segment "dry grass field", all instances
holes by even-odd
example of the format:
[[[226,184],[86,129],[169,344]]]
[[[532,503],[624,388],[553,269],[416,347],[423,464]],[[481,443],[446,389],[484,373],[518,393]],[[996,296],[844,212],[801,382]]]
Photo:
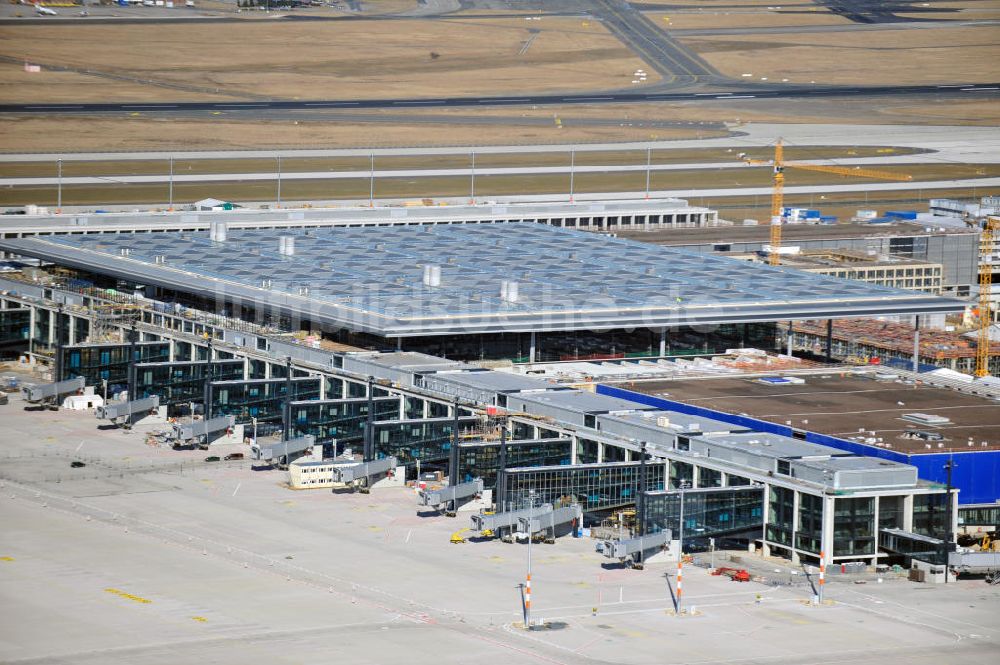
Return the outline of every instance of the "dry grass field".
[[[813,81],[826,84],[911,84],[993,81],[997,74],[996,62],[1000,62],[1000,44],[995,26],[910,30],[857,33],[753,35],[684,38],[682,41],[722,72],[738,78],[745,71],[774,79],[787,78],[794,82]]]
[[[653,172],[650,183],[652,190],[673,190],[754,187],[769,187],[772,176],[767,168],[735,167],[704,171],[675,171]],[[133,185],[111,184],[104,186],[75,185],[62,187],[63,205],[101,205],[166,202],[169,185],[162,183],[154,185]],[[464,176],[377,178],[375,198],[415,198],[462,197],[470,192],[470,179]],[[209,196],[241,202],[273,200],[276,195],[276,183],[272,181],[174,183],[174,203],[191,202]],[[476,178],[476,193],[481,198],[508,195],[569,193],[569,173],[565,174],[480,176]],[[363,199],[368,197],[370,180],[361,173],[358,178],[331,180],[286,180],[281,183],[283,200],[316,201],[338,199]],[[641,192],[645,185],[645,172],[577,173],[574,179],[574,192]],[[997,177],[1000,173],[1000,165],[907,165],[905,169],[886,169],[913,175],[914,180],[932,181],[947,178]],[[56,186],[0,188],[0,205],[17,205],[29,203],[54,205],[56,201]],[[789,185],[811,185],[865,183],[867,179],[796,170],[788,179]],[[923,196],[918,190],[894,193],[902,200],[914,200]],[[756,196],[756,206],[769,206],[769,196]],[[839,196],[849,199],[858,198],[859,192]],[[724,201],[731,197],[719,197]]]
[[[645,65],[594,21],[547,17],[537,22],[511,18],[434,21],[282,22],[248,21],[224,24],[76,25],[27,25],[0,28],[0,54],[15,61],[0,68],[0,99],[10,102],[258,98],[337,99],[492,94],[594,90],[630,86],[633,71]],[[26,74],[19,63],[25,58],[43,65],[42,73]],[[94,74],[46,71],[46,64],[90,71]]]

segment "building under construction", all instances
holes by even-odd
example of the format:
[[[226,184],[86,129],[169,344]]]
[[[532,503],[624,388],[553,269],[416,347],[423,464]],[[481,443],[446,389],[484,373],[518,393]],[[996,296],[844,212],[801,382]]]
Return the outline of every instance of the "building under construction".
[[[834,357],[853,364],[883,364],[910,369],[914,362],[915,343],[919,344],[918,366],[924,369],[945,368],[972,375],[976,368],[977,342],[960,333],[937,330],[922,330],[916,335],[913,326],[894,322],[868,319],[840,319],[832,323],[832,351]],[[793,347],[819,355],[824,352],[828,332],[826,321],[806,320],[793,323],[794,340]],[[1000,376],[1000,342],[990,342],[988,372],[994,376]]]

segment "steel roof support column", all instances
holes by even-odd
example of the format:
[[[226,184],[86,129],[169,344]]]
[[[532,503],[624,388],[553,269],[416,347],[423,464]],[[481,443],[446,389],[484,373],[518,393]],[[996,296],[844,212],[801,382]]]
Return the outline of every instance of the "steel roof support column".
[[[363,461],[368,462],[374,460],[374,408],[373,395],[374,377],[369,376],[367,383],[367,418],[364,431],[363,448]]]
[[[448,471],[449,479],[448,486],[454,486],[458,484],[459,444],[459,400],[456,398],[453,404],[453,426],[451,446],[449,453],[449,466]]]
[[[293,385],[292,384],[292,360],[290,356],[286,356],[285,398],[283,406],[282,429],[282,440],[287,442],[290,438],[291,424],[291,406]],[[285,464],[287,465],[289,461],[286,454]]]
[[[825,359],[827,363],[832,363],[832,351],[833,329],[833,320],[828,318],[827,323],[825,345]]]
[[[912,370],[915,374],[919,372],[920,340],[919,336],[920,332],[920,315],[914,315],[914,344],[913,349]]]

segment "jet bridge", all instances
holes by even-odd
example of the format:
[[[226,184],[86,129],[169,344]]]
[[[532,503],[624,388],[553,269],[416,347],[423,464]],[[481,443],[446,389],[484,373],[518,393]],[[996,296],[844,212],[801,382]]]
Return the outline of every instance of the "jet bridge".
[[[491,534],[501,536],[508,534],[517,529],[520,519],[529,515],[536,516],[552,511],[554,507],[550,504],[544,504],[533,509],[523,509],[492,514],[476,514],[471,516],[471,529],[485,535]]]
[[[159,396],[155,395],[148,397],[129,401],[112,403],[97,407],[95,414],[98,420],[110,420],[115,424],[130,427],[138,420],[157,411],[159,407]]]
[[[398,462],[395,457],[390,456],[370,461],[351,465],[337,466],[332,469],[333,481],[349,485],[355,489],[359,489],[363,492],[368,492],[374,482],[386,476],[398,467]]]
[[[205,420],[198,420],[186,423],[174,423],[172,431],[173,447],[177,448],[186,444],[194,444],[205,449],[214,440],[227,433],[235,424],[235,416],[222,416]]]
[[[418,495],[418,505],[431,507],[440,510],[444,505],[446,514],[453,516],[458,507],[458,502],[463,499],[467,499],[482,495],[484,487],[482,479],[476,479],[471,481],[438,489],[421,491]]]
[[[251,459],[271,462],[275,462],[279,465],[286,465],[292,460],[313,449],[316,441],[314,435],[305,435],[305,436],[293,438],[286,441],[254,442],[251,447],[250,455]]]
[[[541,535],[547,543],[554,543],[558,531],[570,532],[574,526],[581,524],[583,512],[580,504],[574,504],[570,506],[555,509],[537,516],[533,511],[530,517],[526,515],[518,519],[518,537],[534,537]]]
[[[652,534],[624,539],[604,540],[601,544],[601,550],[605,557],[615,559],[631,567],[641,569],[646,558],[669,544],[672,538],[672,533],[669,529]]]
[[[27,403],[34,404],[38,404],[49,400],[53,400],[57,401],[60,396],[77,393],[85,388],[85,380],[82,376],[71,379],[52,383],[43,384],[27,385],[21,387],[22,396]]]

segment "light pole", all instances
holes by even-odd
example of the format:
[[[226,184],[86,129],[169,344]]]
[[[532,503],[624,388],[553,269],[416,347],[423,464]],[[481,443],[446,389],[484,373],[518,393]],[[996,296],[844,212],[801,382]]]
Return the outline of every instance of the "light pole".
[[[370,153],[370,187],[369,208],[373,207],[374,189],[374,153]]]
[[[277,168],[277,178],[276,207],[280,209],[281,207],[281,156],[280,154],[276,156]]]
[[[687,485],[686,479],[679,482],[679,518],[678,541],[678,551],[677,574],[676,578],[677,614],[680,615],[682,611],[682,603],[683,547],[684,511],[684,491]]]
[[[253,437],[253,444],[256,445],[257,443],[257,422],[258,422],[256,417],[252,417]]]
[[[56,214],[61,214],[62,200],[62,160],[61,158],[57,160],[57,179],[58,183],[57,188],[57,209]]]
[[[569,190],[569,202],[572,203],[574,199],[574,188],[575,166],[575,150],[571,150],[571,164]]]
[[[471,169],[470,192],[470,204],[475,204],[475,151],[471,151]]]
[[[169,158],[168,201],[168,209],[171,213],[173,210],[173,191],[174,163],[174,159],[171,155]]]
[[[525,590],[525,629],[530,631],[531,623],[531,563],[532,525],[532,519],[535,494],[534,490],[529,490],[528,521],[527,565],[527,570]]]
[[[646,176],[645,191],[645,198],[648,199],[650,198],[650,181],[651,159],[651,148],[647,147],[647,152]]]

